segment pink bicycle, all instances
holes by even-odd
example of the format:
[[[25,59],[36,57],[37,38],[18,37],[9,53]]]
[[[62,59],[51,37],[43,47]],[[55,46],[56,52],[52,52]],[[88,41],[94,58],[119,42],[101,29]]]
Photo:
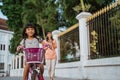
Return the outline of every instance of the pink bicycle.
[[[40,73],[38,65],[39,64],[43,62],[44,50],[43,48],[26,48],[22,50],[26,51],[25,52],[25,54],[26,62],[30,64],[29,72],[28,79],[26,80],[40,80],[40,75],[39,77]]]

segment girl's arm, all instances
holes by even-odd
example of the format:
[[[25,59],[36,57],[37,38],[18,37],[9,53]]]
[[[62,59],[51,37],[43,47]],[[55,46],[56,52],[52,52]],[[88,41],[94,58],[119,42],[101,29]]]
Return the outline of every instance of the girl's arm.
[[[20,48],[20,46],[17,46],[17,50],[16,48],[17,52],[19,52]]]
[[[19,52],[23,50],[25,43],[24,42],[24,38],[20,43],[20,45],[18,45],[16,50],[18,51],[16,52]]]
[[[57,44],[55,40],[54,40],[52,44],[52,45],[54,49],[57,48]]]
[[[46,43],[45,44],[45,40],[43,40],[42,43],[43,48],[46,50],[48,49],[48,47]]]
[[[23,47],[24,46],[20,45],[17,47],[17,52],[18,52],[22,51]]]

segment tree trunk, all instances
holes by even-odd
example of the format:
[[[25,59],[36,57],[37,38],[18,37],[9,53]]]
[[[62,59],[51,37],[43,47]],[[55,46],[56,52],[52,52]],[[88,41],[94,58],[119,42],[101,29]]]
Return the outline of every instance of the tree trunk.
[[[82,6],[82,10],[84,13],[85,10],[84,1],[82,0],[80,0]]]
[[[45,30],[42,24],[42,29],[44,40],[45,38]]]

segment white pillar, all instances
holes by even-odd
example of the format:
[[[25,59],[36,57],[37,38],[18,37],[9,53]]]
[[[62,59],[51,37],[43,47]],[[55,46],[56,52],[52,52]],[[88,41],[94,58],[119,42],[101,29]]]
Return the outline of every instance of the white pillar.
[[[15,70],[17,70],[17,55],[15,58],[16,63],[15,61]]]
[[[15,61],[13,56],[13,58],[13,69],[14,71],[14,67]]]
[[[19,69],[21,69],[21,56],[19,54]]]
[[[75,17],[79,20],[79,38],[80,42],[79,40],[80,46],[80,64],[81,62],[80,67],[81,69],[79,70],[82,70],[82,75],[83,73],[82,78],[84,79],[88,77],[86,75],[85,72],[84,64],[85,66],[87,59],[88,61],[88,56],[89,46],[88,39],[89,41],[88,36],[89,36],[88,33],[87,22],[86,24],[87,19],[91,14],[87,12],[81,12],[80,14]]]
[[[58,36],[60,33],[60,31],[58,30],[54,30],[52,33],[54,39],[56,40],[57,44],[56,52],[57,56],[57,64],[59,62],[60,58],[60,50],[59,45],[60,47]]]

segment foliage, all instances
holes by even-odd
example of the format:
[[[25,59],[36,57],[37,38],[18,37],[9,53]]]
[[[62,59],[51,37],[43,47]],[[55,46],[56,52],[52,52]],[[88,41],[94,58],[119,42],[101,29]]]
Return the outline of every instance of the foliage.
[[[93,30],[90,35],[91,35],[92,39],[92,42],[90,44],[90,48],[91,52],[96,53],[97,53],[97,49],[98,37],[98,33],[97,32]]]
[[[42,27],[43,33],[44,38],[45,36],[45,31],[49,31],[47,30],[51,31],[58,28],[58,26],[59,28],[58,23],[56,15],[57,16],[56,4],[55,6],[54,0],[43,0],[45,1],[41,0],[33,0],[35,1],[31,0],[27,0],[24,5],[23,11],[24,9],[23,13],[24,19],[23,20],[25,21],[22,21],[26,23],[26,21],[35,19],[36,22],[35,23]]]
[[[29,23],[34,23],[37,27],[37,29],[39,33],[40,34],[44,33],[44,37],[45,35],[44,28],[46,32],[47,30],[51,31],[58,28],[59,27],[57,19],[57,12],[56,7],[57,7],[55,3],[54,4],[55,0],[3,0],[3,6],[1,6],[1,9],[4,15],[6,15],[8,18],[7,23],[9,27],[9,29],[13,31],[14,33],[13,37],[10,44],[11,44],[10,52],[13,53],[17,52],[16,51],[16,48],[22,38],[21,34],[22,32],[23,27],[26,23],[31,22]],[[43,36],[42,34],[41,36]]]
[[[118,36],[117,39],[116,43],[118,43],[118,49],[120,52],[120,10],[119,12],[120,7],[119,5],[118,11],[114,14],[114,16],[110,18],[111,23],[112,21],[112,26],[116,29],[117,35]]]
[[[93,13],[99,10],[108,5],[112,2],[116,0],[85,0],[85,4],[89,4],[92,5],[89,10],[89,12]]]
[[[75,18],[79,12],[80,13],[82,10],[80,0],[60,0],[60,2],[59,2],[62,6],[64,11],[64,15],[63,13],[65,19],[68,24],[72,25],[78,22],[77,21]],[[85,5],[85,10],[90,12],[93,13],[106,6],[112,2],[113,1],[115,0],[83,0]]]
[[[16,31],[19,27],[23,27],[22,26],[21,18],[22,20],[21,16],[22,8],[21,9],[22,3],[20,0],[15,1],[13,0],[3,0],[3,2],[4,6],[2,6],[2,10],[3,14],[7,16],[8,17],[7,24],[8,24],[10,29],[14,31]],[[9,7],[8,8],[8,6],[9,6]]]
[[[16,51],[16,48],[20,39],[22,38],[20,36],[22,25],[23,27],[21,14],[22,10],[22,0],[3,0],[3,5],[5,5],[1,7],[1,9],[4,15],[6,15],[8,19],[7,22],[8,25],[10,30],[12,30],[14,33],[13,37],[10,44],[11,44],[10,52],[13,53],[17,52]]]
[[[75,18],[77,14],[73,9],[73,7],[74,7],[80,3],[80,0],[60,0],[59,4],[61,4],[63,8],[64,14],[63,12],[64,19],[65,17],[66,23],[67,23],[71,25],[75,24],[76,22],[77,24],[77,20]],[[68,27],[68,26],[67,25],[67,27]]]
[[[18,31],[13,34],[13,38],[11,40],[10,46],[11,44],[10,48],[10,52],[13,54],[17,53],[16,52],[16,48],[19,44],[22,39],[21,32],[21,30]]]

